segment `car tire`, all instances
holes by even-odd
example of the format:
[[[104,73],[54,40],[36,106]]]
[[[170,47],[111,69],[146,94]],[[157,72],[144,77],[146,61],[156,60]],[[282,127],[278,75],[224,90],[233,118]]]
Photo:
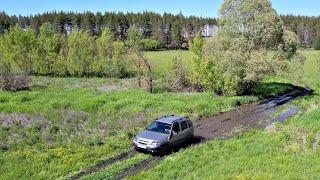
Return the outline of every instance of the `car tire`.
[[[168,144],[164,144],[161,148],[160,153],[159,151],[160,155],[160,156],[164,156],[170,154],[172,149],[170,145]]]

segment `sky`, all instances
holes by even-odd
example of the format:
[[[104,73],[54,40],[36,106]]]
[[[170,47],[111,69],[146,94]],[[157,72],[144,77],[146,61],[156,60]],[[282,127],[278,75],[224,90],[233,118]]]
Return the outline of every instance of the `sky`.
[[[176,14],[180,12],[187,16],[193,15],[205,17],[217,17],[219,8],[223,0],[0,0],[0,11],[3,11],[10,15],[28,15],[41,13],[51,11],[69,11],[82,12],[86,11],[97,12],[104,12],[109,11],[116,12],[120,11],[125,12],[136,12],[151,11],[161,13],[161,14],[165,12]],[[312,16],[320,16],[320,0],[271,0],[274,8],[276,9],[279,14],[288,14]]]

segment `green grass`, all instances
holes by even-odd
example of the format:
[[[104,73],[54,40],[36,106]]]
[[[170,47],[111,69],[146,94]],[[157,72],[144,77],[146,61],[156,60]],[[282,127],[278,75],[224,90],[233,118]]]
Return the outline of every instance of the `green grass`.
[[[291,83],[299,85],[308,86],[314,89],[315,93],[311,96],[296,100],[292,103],[300,107],[300,114],[287,120],[285,124],[279,124],[267,131],[255,130],[242,134],[242,136],[226,141],[214,141],[191,148],[172,156],[166,159],[153,169],[131,178],[134,179],[317,179],[320,175],[320,149],[314,144],[320,145],[320,98],[319,94],[320,86],[320,65],[318,61],[320,58],[320,53],[313,51],[303,51],[302,53],[308,58],[303,67],[304,73],[303,78],[296,78],[295,73],[285,78],[275,77],[266,81],[268,82]]]
[[[0,92],[0,115],[1,123],[5,121],[10,123],[0,127],[0,179],[36,178],[45,179],[51,179],[67,177],[110,157],[127,150],[131,147],[131,137],[157,117],[169,114],[179,114],[191,117],[192,120],[230,110],[240,104],[247,103],[258,100],[255,96],[237,97],[219,97],[209,93],[162,93],[150,94],[136,87],[134,79],[78,78],[63,78],[33,77],[33,83],[30,90],[13,93],[9,92]],[[128,166],[124,164],[120,169]]]
[[[180,50],[176,51],[169,51],[149,52],[144,52],[144,54],[145,58],[149,60],[154,68],[155,74],[155,76],[161,78],[165,77],[167,73],[169,73],[172,68],[172,59],[177,58],[178,60],[182,60],[183,64],[188,67],[189,66],[191,65],[191,61],[193,57],[193,53],[189,51],[185,51]]]
[[[30,90],[13,93],[5,92],[0,92],[0,123],[9,122],[9,125],[2,125],[0,129],[0,179],[49,179],[64,178],[69,176],[129,149],[131,145],[131,138],[155,118],[169,114],[178,114],[188,116],[193,120],[227,111],[238,105],[251,102],[257,100],[264,88],[257,90],[257,96],[231,97],[219,97],[209,93],[160,93],[150,94],[137,87],[135,79],[75,78],[65,78],[33,77],[33,83]],[[274,136],[264,132],[256,132],[251,135],[225,142],[219,141],[186,150],[168,158],[152,171],[145,172],[135,178],[145,177],[182,178],[188,176],[197,178],[197,176],[204,178],[220,174],[223,178],[228,173],[223,171],[222,167],[236,167],[238,163],[246,163],[245,159],[257,150],[258,155],[254,156],[250,166],[244,166],[233,171],[230,176],[238,174],[245,176],[242,172],[248,172],[248,176],[255,174],[249,168],[260,162],[259,155],[267,153],[265,147],[273,140],[278,143],[268,148],[275,151],[277,156],[282,157],[282,152],[278,152],[284,145],[293,144],[291,149],[295,149],[296,138],[289,142],[276,139],[283,136],[281,131]],[[305,79],[291,80],[283,79],[271,79],[262,84],[269,89],[267,95],[274,95],[289,89],[290,85],[280,85],[272,82],[291,83],[299,84],[303,81],[315,89],[320,86],[318,79],[320,78],[313,64],[316,60],[314,51],[307,51],[308,61],[305,65],[306,70],[313,73],[306,74]],[[170,51],[166,52],[145,52],[146,57],[152,62],[157,78],[162,78],[169,72],[172,58],[176,56],[182,58],[186,67],[192,58],[192,54],[187,51]],[[97,179],[112,177],[124,169],[142,161],[145,157],[139,156],[125,162],[117,164],[89,177]],[[287,134],[292,133],[296,125],[304,129],[313,128],[312,133],[317,131],[317,122],[311,119],[319,117],[317,113],[310,111],[301,121],[296,119],[290,120],[286,129]],[[316,95],[314,98],[306,98],[296,102],[307,109],[311,106],[320,102]],[[311,151],[307,153],[298,151],[297,155],[306,153],[306,157],[297,157],[307,164],[308,159],[317,161],[316,154]],[[192,172],[190,168],[199,169],[198,158],[207,163],[201,164],[201,170]],[[181,168],[181,171],[173,170],[168,173],[169,167]],[[219,167],[215,160],[221,154],[219,162],[224,166]],[[291,158],[296,157],[288,153],[287,156]],[[224,151],[231,152],[229,157]],[[257,138],[257,143],[250,145]],[[233,165],[229,160],[234,158]],[[276,161],[273,170],[278,166]],[[216,167],[217,171],[209,170]],[[258,171],[262,165],[257,165]],[[265,159],[272,159],[266,155]],[[316,169],[311,167],[310,172]]]

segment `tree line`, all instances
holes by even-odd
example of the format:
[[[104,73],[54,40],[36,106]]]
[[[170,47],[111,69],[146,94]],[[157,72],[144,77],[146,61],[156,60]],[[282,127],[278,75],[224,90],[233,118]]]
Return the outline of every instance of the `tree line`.
[[[72,30],[87,30],[89,35],[100,36],[104,28],[109,28],[114,35],[115,40],[126,40],[128,37],[128,31],[131,27],[135,27],[141,30],[144,39],[152,39],[159,42],[158,48],[166,48],[171,47],[176,48],[184,42],[187,42],[187,37],[193,36],[197,32],[206,24],[213,25],[218,25],[217,19],[213,18],[204,18],[192,16],[186,17],[181,14],[175,15],[167,13],[159,14],[151,12],[135,13],[123,13],[107,12],[103,14],[99,12],[95,13],[89,12],[80,13],[70,12],[50,12],[29,16],[9,16],[4,12],[0,12],[0,34],[2,34],[11,27],[15,26],[16,24],[25,29],[29,27],[35,29],[36,33],[39,33],[41,25],[47,22],[52,24],[55,33],[61,34],[71,32]],[[317,37],[320,37],[320,17],[315,17],[288,15],[281,15],[280,17],[283,22],[283,25],[289,30],[295,32],[298,36],[300,41],[303,46],[308,47],[312,46],[315,42]]]
[[[62,34],[55,33],[51,24],[45,23],[40,27],[38,35],[32,27],[24,30],[17,25],[12,28],[0,37],[0,61],[1,73],[19,74],[22,72],[28,74],[59,76],[73,76],[77,77],[90,76],[99,76],[119,78],[129,77],[134,75],[141,77],[150,70],[149,65],[142,55],[142,32],[135,28],[131,28],[128,32],[128,37],[126,41],[122,41],[114,40],[112,30],[105,28],[99,37],[91,36],[88,31],[80,30],[75,31],[69,36]]]
[[[2,34],[11,27],[15,26],[16,24],[25,29],[30,28],[34,29],[36,33],[40,33],[41,24],[48,23],[52,24],[53,31],[58,34],[67,34],[73,31],[83,30],[88,32],[89,36],[100,36],[105,28],[109,28],[113,36],[114,40],[123,41],[127,40],[129,29],[133,27],[139,29],[142,33],[142,39],[152,39],[159,42],[158,48],[179,48],[184,43],[188,43],[188,37],[193,36],[196,32],[200,31],[203,26],[207,24],[213,25],[217,25],[217,20],[214,18],[204,18],[192,16],[187,17],[180,14],[175,15],[167,13],[161,14],[150,12],[137,13],[107,12],[103,14],[99,12],[95,13],[89,12],[80,13],[70,12],[50,12],[29,16],[9,16],[4,12],[0,12],[0,34]]]
[[[282,15],[281,18],[283,22],[285,27],[289,30],[294,32],[297,34],[302,45],[306,47],[310,47],[313,46],[320,37],[320,16],[316,17],[301,16],[287,15]]]

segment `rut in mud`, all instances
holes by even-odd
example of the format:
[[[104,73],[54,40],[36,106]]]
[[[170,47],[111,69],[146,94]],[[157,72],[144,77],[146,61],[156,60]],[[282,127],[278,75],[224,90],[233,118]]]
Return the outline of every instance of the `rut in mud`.
[[[298,107],[294,106],[284,113],[277,117],[273,116],[279,109],[292,100],[312,93],[312,90],[300,88],[297,89],[287,94],[274,98],[241,106],[231,111],[199,120],[194,123],[195,129],[195,138],[180,148],[186,148],[191,145],[201,143],[209,140],[220,139],[227,139],[247,130],[253,128],[264,128],[275,122],[281,123],[298,112]],[[93,167],[81,172],[70,179],[79,179],[82,177],[101,170],[117,162],[123,161],[134,156],[138,152],[132,150],[102,162]],[[132,167],[123,170],[115,179],[122,179],[126,177],[134,175],[142,171],[153,167],[161,160],[166,157],[153,156]]]
[[[106,160],[101,162],[94,166],[81,172],[74,176],[69,179],[80,179],[80,178],[90,174],[94,172],[98,172],[99,170],[104,169],[109,166],[117,162],[124,161],[126,159],[128,159],[136,155],[137,153],[137,151],[133,150],[130,151],[122,153],[119,155]]]

